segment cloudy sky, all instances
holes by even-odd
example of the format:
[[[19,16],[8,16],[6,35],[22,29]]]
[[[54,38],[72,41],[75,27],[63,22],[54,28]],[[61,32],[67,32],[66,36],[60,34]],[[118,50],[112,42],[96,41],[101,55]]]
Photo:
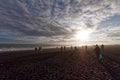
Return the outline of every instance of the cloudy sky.
[[[0,0],[0,43],[40,43],[65,44],[103,44],[120,44],[120,0]],[[80,35],[79,34],[84,31],[88,31],[87,38],[83,40],[80,37],[84,37]],[[79,38],[76,37],[80,36]]]

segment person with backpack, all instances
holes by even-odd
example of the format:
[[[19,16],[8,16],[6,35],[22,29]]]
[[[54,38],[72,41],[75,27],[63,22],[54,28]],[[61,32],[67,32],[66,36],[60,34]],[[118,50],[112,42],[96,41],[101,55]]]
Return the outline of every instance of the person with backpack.
[[[99,60],[97,61],[101,61],[103,57],[102,53],[98,45],[96,45],[94,50],[96,55],[96,58]]]

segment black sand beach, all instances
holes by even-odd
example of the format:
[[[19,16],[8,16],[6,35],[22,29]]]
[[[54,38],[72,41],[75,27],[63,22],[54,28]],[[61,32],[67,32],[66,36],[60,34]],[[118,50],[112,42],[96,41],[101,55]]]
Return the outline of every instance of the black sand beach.
[[[119,80],[120,78],[120,65],[119,60],[115,61],[117,60],[113,58],[110,58],[106,52],[109,52],[113,54],[115,53],[113,47],[111,48],[108,47],[104,52],[104,60],[103,58],[102,62],[98,62],[93,51],[93,47],[88,47],[88,48],[87,52],[84,47],[81,47],[76,50],[67,50],[63,52],[61,52],[57,49],[52,49],[44,50],[43,52],[27,51],[21,51],[2,53],[0,55],[0,80]],[[119,53],[120,49],[118,47],[116,54]],[[120,57],[120,54],[119,55]]]

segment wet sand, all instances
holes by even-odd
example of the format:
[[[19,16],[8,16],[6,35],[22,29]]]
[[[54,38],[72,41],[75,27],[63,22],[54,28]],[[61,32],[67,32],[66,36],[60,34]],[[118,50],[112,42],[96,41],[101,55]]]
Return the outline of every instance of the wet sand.
[[[34,51],[22,51],[12,52],[0,54],[0,80],[119,80],[120,78],[120,64],[114,60],[105,55],[104,60],[103,58],[102,62],[98,62],[95,56],[94,52],[92,52],[92,48],[88,48],[87,52],[83,47],[82,49],[81,47],[76,50],[67,50],[63,52],[60,52],[60,51],[56,49],[52,49],[37,53]],[[107,52],[106,50],[105,53]]]

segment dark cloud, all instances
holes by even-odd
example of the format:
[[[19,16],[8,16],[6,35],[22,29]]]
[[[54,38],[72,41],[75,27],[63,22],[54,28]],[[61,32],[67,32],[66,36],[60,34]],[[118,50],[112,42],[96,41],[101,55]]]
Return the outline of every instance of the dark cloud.
[[[49,12],[46,12],[46,8],[48,8],[50,11],[49,7],[50,9],[50,3],[46,4],[45,1],[35,0],[37,1],[28,0],[30,1],[26,0],[20,0],[16,1],[18,0],[12,1],[2,0],[0,3],[1,8],[0,13],[1,11],[0,16],[1,16],[0,21],[1,24],[0,25],[1,29],[9,30],[11,31],[20,33],[27,36],[27,35],[30,36],[47,36],[47,37],[51,36],[64,35],[70,33],[63,27],[58,26],[60,25],[54,25],[50,23],[49,23],[44,19],[48,19],[51,20],[49,19],[50,15]],[[49,16],[47,15],[48,13],[49,15]],[[46,16],[47,18],[44,17]],[[42,10],[44,11],[41,11]]]
[[[89,23],[86,23],[86,27],[89,28],[93,28],[95,26]]]
[[[30,42],[22,40],[18,40],[7,38],[0,38],[0,43],[30,43]]]
[[[112,32],[114,33],[110,33],[106,36],[111,37],[120,37],[120,32]]]

